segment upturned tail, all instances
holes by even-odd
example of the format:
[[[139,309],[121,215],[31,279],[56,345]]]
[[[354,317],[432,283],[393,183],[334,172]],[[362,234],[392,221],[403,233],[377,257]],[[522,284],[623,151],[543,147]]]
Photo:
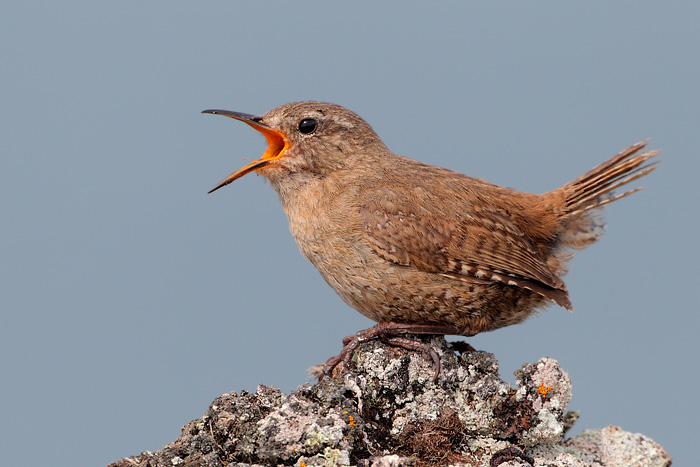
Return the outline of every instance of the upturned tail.
[[[556,241],[559,248],[583,248],[598,240],[602,234],[604,223],[596,211],[602,206],[625,197],[644,188],[639,187],[615,195],[615,190],[652,172],[659,161],[649,161],[661,153],[657,150],[643,151],[647,145],[648,139],[633,145],[574,180],[547,194],[558,200],[558,214],[561,229]]]

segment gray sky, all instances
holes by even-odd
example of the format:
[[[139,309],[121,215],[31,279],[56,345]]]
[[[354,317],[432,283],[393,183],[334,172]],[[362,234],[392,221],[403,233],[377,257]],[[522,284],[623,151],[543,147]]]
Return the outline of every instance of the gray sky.
[[[524,324],[477,336],[468,342],[497,356],[505,380],[523,363],[553,356],[572,376],[575,396],[569,408],[582,411],[574,432],[614,424],[662,442],[678,465],[691,465],[697,437],[698,342],[697,265],[700,100],[699,13],[697,2],[552,2],[469,2],[406,6],[348,2],[342,6],[317,2],[3,2],[0,8],[0,74],[2,154],[0,161],[0,448],[4,465],[97,465],[159,447],[177,437],[181,426],[202,414],[215,396],[265,383],[289,391],[305,380],[307,368],[339,353],[342,337],[373,324],[341,301],[297,250],[275,192],[252,174],[209,196],[211,186],[265,150],[265,139],[242,123],[199,113],[206,108],[221,108],[259,114],[288,101],[311,99],[336,102],[362,114],[394,152],[526,191],[543,192],[565,183],[634,142],[651,136],[653,147],[665,150],[660,168],[642,182],[649,188],[607,209],[608,231],[600,243],[578,254],[566,279],[576,313],[553,307]]]

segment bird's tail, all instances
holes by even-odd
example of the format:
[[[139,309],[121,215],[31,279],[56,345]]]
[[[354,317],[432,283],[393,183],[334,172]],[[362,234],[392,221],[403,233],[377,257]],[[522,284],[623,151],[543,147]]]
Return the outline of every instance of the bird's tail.
[[[603,221],[596,212],[598,208],[629,195],[644,188],[638,187],[616,195],[613,191],[654,171],[657,161],[648,162],[661,153],[657,149],[643,152],[649,140],[646,140],[633,145],[574,180],[547,194],[557,199],[558,212],[561,228],[557,241],[559,247],[570,248],[583,248],[599,239],[603,230]]]

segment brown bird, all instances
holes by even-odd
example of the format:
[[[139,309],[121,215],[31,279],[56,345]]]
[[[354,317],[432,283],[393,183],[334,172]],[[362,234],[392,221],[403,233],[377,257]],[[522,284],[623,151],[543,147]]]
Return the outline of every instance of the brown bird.
[[[364,340],[378,337],[393,344],[425,352],[434,360],[437,376],[440,361],[427,344],[407,338],[404,334],[445,334],[469,336],[521,322],[540,308],[553,302],[572,311],[567,288],[560,276],[565,273],[571,250],[585,247],[600,239],[603,225],[598,208],[642,189],[637,188],[614,196],[616,189],[653,171],[655,162],[647,162],[660,151],[642,152],[647,142],[638,142],[571,182],[541,195],[521,192],[395,154],[389,150],[367,122],[354,113],[336,104],[308,101],[282,105],[261,116],[223,110],[206,110],[202,113],[222,115],[243,121],[264,135],[269,146],[262,157],[225,178],[210,193],[253,171],[264,176],[278,193],[292,232],[302,253],[346,303],[379,324],[345,339],[342,353],[327,362],[322,374],[329,374],[341,360],[348,364],[356,347]]]

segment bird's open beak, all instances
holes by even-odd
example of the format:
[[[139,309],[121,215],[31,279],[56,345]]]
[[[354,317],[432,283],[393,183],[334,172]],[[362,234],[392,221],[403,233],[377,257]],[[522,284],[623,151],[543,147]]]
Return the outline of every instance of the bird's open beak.
[[[208,192],[211,193],[245,175],[253,171],[260,169],[281,158],[284,153],[288,148],[288,142],[282,133],[272,129],[261,122],[261,117],[249,114],[224,110],[205,110],[201,113],[206,113],[226,116],[244,122],[264,135],[268,144],[268,148],[259,160],[254,161],[240,169],[230,175]]]

